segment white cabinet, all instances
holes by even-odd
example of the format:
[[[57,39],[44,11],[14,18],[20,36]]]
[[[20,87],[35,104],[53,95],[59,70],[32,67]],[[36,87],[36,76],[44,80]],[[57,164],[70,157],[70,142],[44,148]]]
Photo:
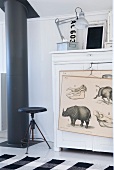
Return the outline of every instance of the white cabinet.
[[[96,136],[81,134],[59,130],[58,127],[59,112],[60,100],[60,71],[64,71],[69,70],[67,71],[76,70],[85,70],[90,67],[90,63],[92,62],[96,62],[96,63],[100,62],[104,62],[104,64],[95,64],[93,69],[112,70],[112,50],[110,49],[100,49],[98,50],[82,50],[72,51],[56,52],[52,52],[52,60],[53,86],[53,103],[54,123],[54,150],[56,151],[60,151],[62,147],[63,148],[72,148],[89,150],[105,152],[113,152],[113,139],[111,138],[100,137]]]

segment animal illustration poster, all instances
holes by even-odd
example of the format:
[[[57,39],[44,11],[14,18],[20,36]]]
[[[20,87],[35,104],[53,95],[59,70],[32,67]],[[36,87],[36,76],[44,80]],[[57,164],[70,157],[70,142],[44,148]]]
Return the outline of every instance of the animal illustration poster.
[[[111,71],[94,71],[94,73],[92,73],[92,76],[87,76],[90,75],[90,71],[73,71],[71,72],[60,72],[60,104],[59,125],[59,130],[68,131],[85,134],[107,137],[111,138],[113,133],[113,128],[112,107],[112,79],[110,78],[102,78],[102,75],[111,74]]]

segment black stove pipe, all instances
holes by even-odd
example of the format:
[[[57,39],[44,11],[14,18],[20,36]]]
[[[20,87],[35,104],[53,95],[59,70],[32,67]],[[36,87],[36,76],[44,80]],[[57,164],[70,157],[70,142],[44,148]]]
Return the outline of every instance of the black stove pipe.
[[[6,0],[4,3],[5,9],[5,13],[6,33],[6,38],[7,58],[7,100],[8,120],[8,144],[19,145],[21,141],[21,140],[24,136],[26,130],[29,124],[29,119],[28,115],[23,113],[23,114],[18,112],[18,109],[22,107],[27,107],[28,105],[28,70],[27,49],[27,10],[25,6],[23,4],[16,0]]]
[[[37,13],[29,3],[27,0],[0,0],[0,7],[5,13],[6,38],[7,63],[7,98],[8,126],[8,144],[12,146],[17,147],[21,145],[21,140],[24,136],[29,124],[29,115],[23,113],[19,113],[18,110],[20,108],[29,106],[28,105],[28,67],[27,46],[27,18],[35,18],[40,16]]]

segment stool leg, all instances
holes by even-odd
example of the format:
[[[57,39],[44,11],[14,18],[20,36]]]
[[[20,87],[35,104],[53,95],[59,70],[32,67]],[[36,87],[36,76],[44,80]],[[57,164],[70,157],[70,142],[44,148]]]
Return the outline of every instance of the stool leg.
[[[32,128],[31,130],[31,123],[30,125],[30,132],[28,138],[27,147],[26,154],[28,154],[29,143],[30,141],[31,132]]]
[[[26,131],[25,136],[24,135],[23,142],[25,140],[29,131],[29,129],[31,125],[31,123],[30,123]]]
[[[47,144],[49,148],[50,150],[51,148],[47,141],[42,133],[40,129],[36,123],[35,121],[36,128],[37,127],[41,134],[44,140]]]
[[[32,142],[34,139],[34,135],[35,123],[32,115],[31,125],[32,135]]]
[[[31,129],[32,133],[32,142],[34,139],[34,129]]]

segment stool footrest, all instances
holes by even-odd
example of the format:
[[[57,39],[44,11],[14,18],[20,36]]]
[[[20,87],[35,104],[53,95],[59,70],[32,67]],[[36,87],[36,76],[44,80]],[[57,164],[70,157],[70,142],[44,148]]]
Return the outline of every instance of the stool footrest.
[[[33,141],[31,137],[30,139],[23,139],[21,140],[21,144],[27,144],[29,140],[29,142],[44,142],[44,139],[42,138],[34,138],[34,139]]]

